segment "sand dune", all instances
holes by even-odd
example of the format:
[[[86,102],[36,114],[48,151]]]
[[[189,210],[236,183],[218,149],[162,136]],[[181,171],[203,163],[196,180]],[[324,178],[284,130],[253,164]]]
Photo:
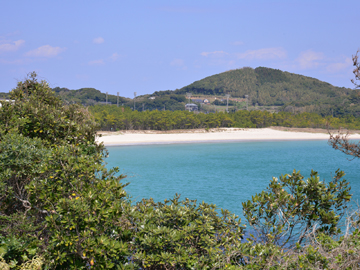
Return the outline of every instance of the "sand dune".
[[[106,146],[117,145],[130,145],[153,144],[191,143],[208,142],[243,141],[270,141],[293,140],[328,140],[329,136],[324,129],[323,133],[309,132],[305,132],[295,131],[290,129],[280,130],[269,128],[250,129],[228,128],[223,128],[219,129],[213,129],[208,131],[204,130],[199,130],[185,131],[187,130],[165,132],[157,131],[137,131],[115,132],[104,132],[98,140],[99,142],[103,142]],[[352,134],[349,139],[360,139],[360,134]]]

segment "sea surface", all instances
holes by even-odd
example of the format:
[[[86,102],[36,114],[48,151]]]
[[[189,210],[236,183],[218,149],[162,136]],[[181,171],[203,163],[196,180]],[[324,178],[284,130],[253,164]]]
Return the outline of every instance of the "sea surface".
[[[152,197],[156,201],[162,201],[167,198],[172,198],[178,192],[182,198],[188,198],[215,204],[220,208],[225,208],[242,217],[242,202],[249,200],[254,194],[259,193],[267,187],[273,177],[278,177],[282,174],[290,174],[294,169],[301,172],[305,177],[309,177],[311,170],[318,171],[322,181],[331,181],[332,177],[339,168],[346,173],[345,179],[349,181],[352,188],[353,202],[360,201],[360,159],[349,160],[350,157],[329,146],[325,140],[319,141],[284,141],[205,143],[127,146],[116,146],[108,147],[109,155],[106,161],[108,168],[118,166],[121,173],[126,174],[127,178],[123,181],[131,183],[125,188],[134,202],[146,198]]]

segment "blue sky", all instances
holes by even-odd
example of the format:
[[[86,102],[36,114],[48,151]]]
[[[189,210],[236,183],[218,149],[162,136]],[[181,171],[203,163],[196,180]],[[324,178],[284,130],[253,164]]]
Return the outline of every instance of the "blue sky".
[[[108,0],[98,1],[36,1],[8,1],[2,0],[0,16],[0,92],[8,92],[31,71],[35,71],[53,87],[57,86],[72,89],[91,87],[114,94],[119,91],[121,96],[132,97],[135,90],[139,95],[161,90],[174,90],[211,75],[246,66],[253,67],[263,66],[313,77],[330,83],[337,86],[354,88],[350,81],[353,77],[351,58],[360,47],[359,19],[360,1],[356,0],[346,1],[306,1],[240,1],[223,0],[221,1],[201,0],[162,1],[158,0],[146,1],[137,0],[133,1]]]

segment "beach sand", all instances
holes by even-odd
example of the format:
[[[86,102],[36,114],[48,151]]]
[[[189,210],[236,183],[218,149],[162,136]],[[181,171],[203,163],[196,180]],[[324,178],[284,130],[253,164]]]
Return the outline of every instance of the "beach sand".
[[[320,129],[296,129],[275,127],[273,128],[224,128],[205,130],[206,129],[190,130],[154,131],[141,131],[135,130],[131,131],[111,132],[98,132],[103,135],[96,140],[99,142],[103,142],[105,146],[126,145],[159,144],[190,143],[211,142],[251,141],[274,141],[297,140],[329,140],[329,135],[326,130]],[[349,139],[360,140],[360,133],[355,133],[350,135]]]

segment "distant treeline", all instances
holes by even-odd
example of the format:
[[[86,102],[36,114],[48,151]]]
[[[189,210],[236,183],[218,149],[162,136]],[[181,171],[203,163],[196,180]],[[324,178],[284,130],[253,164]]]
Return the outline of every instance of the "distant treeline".
[[[328,124],[332,128],[337,128],[360,129],[360,119],[350,115],[340,118],[328,116],[324,117],[315,113],[301,113],[295,114],[288,112],[271,113],[266,111],[250,111],[242,110],[232,113],[221,113],[223,112],[205,114],[203,113],[196,113],[185,111],[157,111],[159,110],[141,112],[122,107],[101,105],[96,105],[88,108],[99,125],[101,130],[162,130],[185,129],[207,128],[228,127],[251,128],[262,128],[272,126],[277,126],[307,128],[327,128]]]

